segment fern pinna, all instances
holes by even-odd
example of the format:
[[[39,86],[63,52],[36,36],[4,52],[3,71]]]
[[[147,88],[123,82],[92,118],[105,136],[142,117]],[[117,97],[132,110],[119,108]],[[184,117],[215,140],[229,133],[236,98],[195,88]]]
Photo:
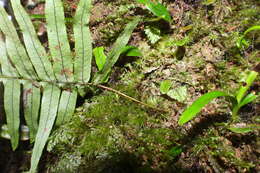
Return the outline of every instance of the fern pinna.
[[[27,125],[30,131],[30,139],[34,144],[31,161],[31,167],[30,172],[37,172],[37,166],[53,125],[60,125],[69,120],[73,113],[75,108],[78,92],[78,88],[82,87],[82,84],[88,83],[91,79],[92,46],[91,35],[89,27],[89,21],[91,5],[91,0],[80,0],[73,21],[73,28],[75,43],[75,52],[72,54],[67,35],[64,14],[63,4],[61,0],[46,0],[45,5],[45,13],[47,28],[49,48],[49,52],[42,46],[38,38],[31,20],[24,8],[21,4],[20,0],[10,0],[14,15],[19,27],[19,33],[9,16],[4,7],[0,6],[0,80],[3,86],[4,110],[9,134],[13,150],[17,149],[19,142],[20,117],[24,116]],[[129,40],[131,34],[138,23],[140,19],[136,18],[128,24],[123,32],[116,42],[108,55],[108,58],[102,70],[95,74],[92,80],[95,84],[104,82]],[[71,83],[75,85],[66,85]],[[19,37],[21,32],[22,38]]]

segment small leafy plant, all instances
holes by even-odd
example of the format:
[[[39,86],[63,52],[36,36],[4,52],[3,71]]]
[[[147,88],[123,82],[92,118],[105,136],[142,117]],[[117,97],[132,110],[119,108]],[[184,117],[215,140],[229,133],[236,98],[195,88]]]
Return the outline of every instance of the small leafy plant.
[[[223,97],[223,96],[231,99],[233,103],[232,108],[232,121],[236,123],[239,119],[238,113],[240,108],[249,103],[253,101],[257,98],[257,94],[251,93],[247,94],[247,92],[252,85],[258,74],[257,72],[253,71],[251,71],[247,77],[245,83],[245,85],[242,85],[235,96],[229,94],[225,92],[219,91],[213,91],[205,94],[200,97],[190,106],[183,112],[178,121],[179,125],[182,125],[193,119],[201,111],[204,106],[214,99],[219,97]],[[229,129],[235,132],[247,132],[250,127],[249,127],[245,127],[248,128],[243,130],[240,129],[231,127]],[[256,126],[251,126],[251,127],[255,127]],[[250,132],[253,129],[251,128]]]
[[[172,21],[171,20],[171,16],[166,7],[161,4],[162,3],[157,2],[153,2],[150,0],[135,0],[138,2],[145,5],[147,9],[151,12],[156,16],[168,22]]]
[[[246,35],[250,32],[253,31],[260,30],[260,25],[256,25],[254,26],[253,26],[249,28],[244,32],[242,36],[239,37],[236,43],[237,47],[240,49],[244,49],[248,48],[250,44],[248,40],[245,39]]]

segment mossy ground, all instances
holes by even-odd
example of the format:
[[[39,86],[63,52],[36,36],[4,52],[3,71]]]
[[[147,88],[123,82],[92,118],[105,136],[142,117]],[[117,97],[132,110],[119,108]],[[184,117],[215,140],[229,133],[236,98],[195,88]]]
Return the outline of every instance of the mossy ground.
[[[246,73],[254,68],[259,63],[260,51],[260,34],[256,32],[249,34],[247,38],[252,41],[250,47],[245,50],[239,50],[236,46],[236,41],[241,33],[251,26],[260,24],[260,3],[256,0],[242,0],[238,1],[218,0],[214,1],[204,0],[190,0],[162,1],[172,15],[173,20],[170,24],[160,20],[151,20],[154,18],[145,7],[129,0],[104,1],[94,0],[90,26],[93,34],[94,46],[104,46],[109,50],[111,46],[128,21],[137,15],[141,16],[145,19],[134,31],[130,44],[138,47],[143,53],[143,57],[130,59],[122,56],[111,75],[108,85],[117,90],[167,112],[160,112],[143,106],[108,91],[94,90],[87,98],[82,98],[75,114],[70,122],[57,129],[53,132],[42,160],[45,164],[40,166],[43,172],[88,172],[117,173],[122,172],[141,173],[160,172],[164,173],[181,172],[260,172],[259,161],[259,130],[245,134],[236,134],[224,128],[223,123],[230,121],[230,103],[221,98],[215,100],[205,107],[198,118],[181,127],[177,123],[179,117],[185,108],[201,95],[209,91],[222,90],[234,94],[241,84]],[[242,123],[254,123],[259,124],[260,102],[259,98],[243,108],[240,113]],[[186,87],[185,97],[182,101],[160,94],[160,83],[164,80],[171,80],[173,89],[180,87]],[[75,11],[74,6],[77,1],[65,1],[66,16],[71,16]],[[251,90],[259,93],[259,76],[257,82],[252,86]]]
[[[216,90],[223,90],[234,94],[241,83],[245,74],[259,63],[259,33],[254,33],[247,38],[253,40],[249,49],[240,51],[236,46],[236,41],[241,33],[251,26],[259,24],[259,2],[250,0],[233,2],[222,0],[218,0],[211,4],[205,5],[204,1],[164,1],[173,16],[173,21],[169,24],[163,21],[152,21],[153,16],[143,7],[131,1],[119,0],[117,1],[96,1],[93,9],[92,28],[95,45],[109,48],[127,22],[135,15],[142,15],[145,19],[134,32],[130,44],[137,46],[143,52],[143,57],[136,59],[127,59],[123,56],[114,70],[108,83],[111,87],[156,107],[168,111],[169,113],[157,112],[106,91],[86,100],[84,105],[78,108],[77,112],[71,122],[54,132],[48,146],[51,153],[56,153],[54,159],[49,160],[50,172],[175,172],[256,172],[260,170],[258,163],[259,157],[259,132],[257,131],[246,134],[234,134],[223,127],[223,123],[229,121],[230,117],[229,103],[222,99],[218,99],[209,104],[194,121],[182,127],[177,125],[177,121],[181,112],[199,96],[209,91]],[[186,88],[187,92],[184,100],[180,101],[161,95],[159,87],[162,80],[172,80],[172,89],[182,86]],[[241,112],[241,123],[257,122],[259,111],[259,99],[253,103],[246,106]],[[255,91],[260,88],[257,82],[251,89]]]

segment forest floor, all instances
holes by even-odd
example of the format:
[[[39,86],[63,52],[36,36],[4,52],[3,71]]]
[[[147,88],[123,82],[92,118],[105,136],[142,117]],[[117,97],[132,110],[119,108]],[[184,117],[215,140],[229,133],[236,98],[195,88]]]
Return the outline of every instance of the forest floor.
[[[229,122],[231,117],[230,103],[223,98],[215,99],[203,109],[197,118],[182,126],[178,125],[179,116],[190,104],[200,96],[210,91],[219,90],[235,94],[250,70],[259,68],[260,56],[260,33],[253,32],[247,36],[251,43],[249,49],[241,50],[236,47],[236,42],[239,36],[248,28],[254,25],[260,25],[260,2],[256,0],[164,0],[163,3],[170,12],[172,19],[170,23],[156,19],[145,7],[131,0],[93,0],[93,6],[90,23],[93,41],[93,47],[102,46],[108,51],[128,22],[136,16],[141,16],[143,20],[134,31],[129,44],[138,47],[142,53],[142,57],[128,57],[122,56],[113,69],[107,85],[123,93],[164,111],[160,111],[146,107],[110,92],[94,89],[85,98],[79,98],[75,114],[70,122],[59,128],[55,129],[51,136],[47,147],[40,163],[40,172],[70,173],[139,173],[220,172],[260,172],[260,143],[259,130],[243,134],[231,132],[225,127],[225,123]],[[9,144],[6,140],[0,140],[1,148],[7,148],[0,154],[0,170],[10,173],[21,172],[29,168],[31,144],[24,142],[16,152],[11,152]],[[243,107],[239,113],[240,119],[240,125],[259,124],[260,104],[260,97],[253,102]],[[47,39],[44,19],[33,19],[41,42],[47,46]],[[78,0],[64,0],[66,18],[72,17],[75,12]],[[168,95],[162,94],[160,90],[160,83],[165,80],[171,81],[172,94]],[[44,13],[44,1],[27,10],[32,16]],[[258,93],[260,84],[258,78],[249,91]],[[71,23],[67,22],[68,34],[72,34]],[[74,46],[73,38],[69,36],[72,50]]]

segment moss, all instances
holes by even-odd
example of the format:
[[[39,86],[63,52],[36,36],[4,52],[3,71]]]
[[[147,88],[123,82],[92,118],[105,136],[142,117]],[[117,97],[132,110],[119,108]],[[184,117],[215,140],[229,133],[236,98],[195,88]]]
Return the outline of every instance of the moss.
[[[135,103],[131,102],[112,93],[106,92],[98,96],[97,96],[85,103],[84,107],[76,113],[71,122],[56,130],[52,136],[48,146],[49,151],[54,151],[58,154],[60,158],[52,169],[53,170],[60,170],[64,167],[64,171],[73,172],[75,164],[77,169],[90,168],[94,170],[100,170],[102,172],[108,166],[107,164],[102,166],[100,164],[106,161],[112,164],[117,162],[117,160],[125,155],[133,158],[134,165],[129,165],[131,169],[142,170],[147,168],[141,165],[149,165],[151,170],[152,165],[157,164],[157,169],[162,169],[167,163],[173,159],[167,152],[172,146],[176,145],[175,141],[179,140],[179,134],[171,129],[162,127],[159,126],[164,120],[163,116],[157,114],[149,115],[146,109]],[[138,94],[133,86],[117,86],[116,88],[132,97],[138,98]],[[81,164],[77,165],[75,163],[74,153],[78,153],[75,157],[79,160],[76,162]],[[95,169],[92,167],[92,163],[94,161],[96,165]],[[114,165],[117,167],[121,169],[119,165]],[[71,152],[71,157],[66,157],[70,154]],[[62,165],[67,165],[72,165],[65,167]],[[66,169],[72,169],[69,171]]]

